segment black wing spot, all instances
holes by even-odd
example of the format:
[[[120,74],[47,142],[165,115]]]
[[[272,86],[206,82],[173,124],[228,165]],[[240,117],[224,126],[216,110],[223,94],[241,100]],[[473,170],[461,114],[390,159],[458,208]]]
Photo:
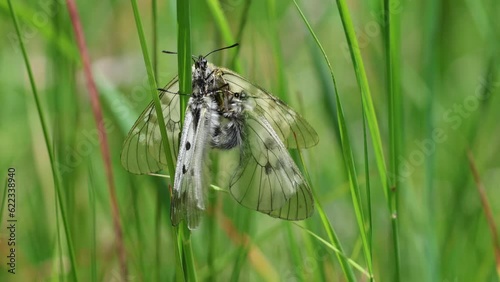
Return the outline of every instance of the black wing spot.
[[[186,167],[185,166],[184,164],[182,168],[182,172],[184,175],[187,171]]]
[[[268,161],[265,166],[265,171],[266,175],[269,175],[272,171],[272,166],[269,161]]]
[[[191,146],[190,142],[186,142],[186,149],[187,151],[190,150]]]
[[[276,169],[276,171],[281,169],[283,165],[284,161],[282,159],[278,159],[278,160],[274,168],[275,171]]]
[[[275,141],[271,138],[267,138],[264,142],[264,144],[266,148],[266,149],[271,150],[275,149],[277,146],[275,145],[277,145],[276,141]]]

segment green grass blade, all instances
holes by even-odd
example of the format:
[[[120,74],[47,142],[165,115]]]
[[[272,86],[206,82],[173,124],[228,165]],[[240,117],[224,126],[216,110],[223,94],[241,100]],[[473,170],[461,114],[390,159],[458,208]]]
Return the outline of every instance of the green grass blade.
[[[171,155],[170,146],[170,142],[168,142],[168,137],[166,133],[166,129],[162,110],[158,94],[157,93],[157,85],[152,65],[150,59],[141,19],[136,0],[131,0],[132,7],[135,21],[140,43],[144,61],[148,76],[149,89],[154,103],[159,125],[165,154],[167,162],[167,167],[172,180],[175,170],[175,166]]]
[[[172,233],[171,231],[173,244],[175,246],[174,250],[176,267],[175,265],[176,272],[175,273],[176,280],[177,282],[181,282],[186,281],[186,277],[184,269],[182,257],[183,251],[183,247],[182,243],[181,236],[179,233],[179,229],[178,227],[174,227]]]
[[[438,86],[439,68],[438,64],[439,60],[439,54],[437,46],[439,46],[440,36],[439,32],[441,27],[440,16],[443,3],[436,1],[430,1],[425,10],[425,23],[423,26],[423,35],[422,62],[423,78],[428,89],[425,93],[425,108],[421,117],[425,120],[425,129],[427,137],[432,138],[432,133],[435,128],[434,106],[437,102],[437,97],[435,91]],[[425,157],[425,184],[424,195],[426,206],[425,208],[428,225],[426,229],[426,243],[425,245],[426,259],[429,263],[427,280],[441,280],[439,272],[441,262],[439,257],[438,240],[436,232],[438,225],[436,221],[436,191],[434,186],[436,166],[435,153]]]
[[[368,126],[372,137],[372,141],[375,153],[376,160],[381,182],[386,198],[389,199],[389,192],[388,179],[386,171],[386,165],[383,150],[381,137],[379,128],[367,78],[360,50],[347,6],[344,0],[337,0],[337,4],[349,47],[351,56],[355,71],[356,76],[361,92],[363,106],[367,117]]]
[[[153,72],[155,77],[158,77],[158,24],[158,5],[157,0],[152,0],[152,46],[153,60],[152,58],[153,64]]]
[[[140,206],[141,198],[139,193],[142,191],[131,186],[130,192],[132,200],[131,206],[130,208],[133,212],[136,224],[135,228],[136,236],[138,243],[136,248],[139,249],[134,255],[139,262],[138,268],[140,272],[139,279],[143,281],[148,281],[152,280],[152,274],[146,270],[145,262],[146,264],[145,256],[147,256],[146,252],[141,250],[140,242],[148,241],[149,238],[144,234],[143,228],[143,223],[140,218],[140,214],[141,210]]]
[[[55,197],[55,201],[54,206],[55,206],[56,226],[56,238],[58,250],[58,254],[60,257],[58,260],[59,268],[60,270],[64,269],[64,262],[63,257],[64,257],[62,244],[61,235],[59,231],[60,229],[60,223],[59,214],[60,212],[59,207],[61,199],[56,195]],[[63,282],[64,278],[62,271],[59,275],[59,279]]]
[[[335,255],[342,257],[345,261],[367,277],[369,278],[372,277],[368,271],[351,259],[346,256],[342,249],[340,249],[334,244],[330,243],[313,232],[297,224],[294,224],[311,235],[320,242],[337,254]],[[352,275],[352,280],[349,279],[349,281],[356,281]]]
[[[370,176],[369,162],[368,143],[367,136],[366,117],[363,109],[363,141],[364,151],[365,173],[365,191],[366,197],[368,218],[367,233],[367,238],[371,256],[369,260],[373,260],[373,231],[372,208],[372,199],[371,195]],[[370,282],[374,280],[371,276]]]
[[[166,133],[166,128],[159,98],[157,91],[157,86],[152,65],[149,57],[147,45],[142,25],[142,23],[138,7],[136,0],[131,0],[132,10],[133,8],[134,17],[138,34],[144,61],[148,76],[149,89],[155,106],[156,114],[159,118],[158,119],[164,150],[167,162],[167,166],[171,181],[173,184],[175,172],[175,165],[173,161],[173,157],[171,155],[170,142],[168,141],[168,137]],[[178,248],[175,248],[176,273],[177,281],[185,281],[183,269],[180,255],[182,251],[177,244],[173,244]],[[171,238],[174,243],[176,238]]]
[[[400,59],[400,33],[399,26],[400,24],[399,13],[393,10],[401,4],[396,0],[384,0],[384,6],[385,16],[387,24],[386,29],[385,45],[386,49],[386,64],[388,84],[389,100],[389,119],[390,153],[390,166],[392,178],[391,187],[391,191],[388,190],[389,196],[389,203],[392,216],[391,221],[394,248],[395,266],[395,271],[396,281],[400,281],[400,256],[399,235],[398,204],[399,200],[398,197],[402,182],[399,177],[399,169],[398,158],[401,154],[402,126],[401,80]]]
[[[232,35],[230,27],[228,21],[224,15],[224,14],[219,1],[217,0],[207,0],[207,3],[210,10],[222,35],[223,39],[226,43],[226,44],[230,44],[235,43],[235,40],[233,35]]]
[[[229,280],[229,281],[233,282],[237,282],[241,280],[241,275],[242,269],[245,265],[246,260],[249,252],[250,250],[250,245],[248,244],[242,244],[239,249],[238,247],[237,255],[235,259],[234,264],[232,268],[231,276]]]
[[[178,45],[178,62],[179,90],[181,94],[191,94],[192,90],[192,82],[191,67],[192,63],[191,28],[190,0],[178,0],[177,3],[178,41],[177,47]],[[181,115],[181,124],[183,123],[187,102],[189,96],[183,95],[181,97],[180,109]]]
[[[89,201],[91,216],[91,231],[90,229],[91,237],[90,263],[91,265],[91,281],[95,282],[98,281],[97,276],[97,241],[96,237],[97,233],[96,214],[96,208],[95,185],[93,177],[93,166],[90,164],[88,169],[89,173],[88,177],[89,181],[88,190]]]
[[[5,208],[5,205],[7,197],[8,181],[7,177],[6,179],[4,189],[2,197],[2,199],[0,209],[1,207],[0,214],[0,220],[4,219],[3,218],[3,212]]]
[[[191,66],[192,62],[191,43],[191,21],[190,0],[177,0],[177,7],[178,39],[178,62],[179,84],[179,90],[181,94],[192,94],[192,81]],[[181,236],[176,238],[182,242],[184,269],[187,281],[197,281],[197,279],[191,242],[191,233],[184,220],[181,227],[183,229],[177,234]],[[182,95],[181,98],[180,108],[181,118],[181,128],[184,119],[188,95]]]
[[[216,251],[218,246],[217,220],[216,216],[212,215],[207,218],[207,242],[208,246],[206,247],[207,251],[207,256],[206,263],[208,270],[209,274],[207,279],[200,278],[200,280],[209,281],[216,281],[216,273],[214,264],[216,260]],[[208,192],[209,206],[214,207],[214,211],[217,205],[216,192],[210,189]]]
[[[44,140],[51,164],[51,169],[55,188],[57,196],[60,200],[59,202],[64,228],[70,261],[71,267],[71,275],[73,281],[78,281],[75,254],[68,223],[66,211],[62,201],[61,180],[59,173],[56,167],[55,158],[52,149],[47,125],[43,110],[40,101],[31,66],[24,44],[23,37],[21,34],[16,14],[13,6],[10,0],[8,0],[9,8],[11,15],[19,41],[19,44],[25,64],[29,79],[30,84],[35,102],[44,137]]]
[[[163,205],[162,204],[163,202],[161,196],[162,192],[159,186],[157,190],[157,197],[155,213],[155,246],[156,244],[155,253],[155,261],[156,265],[155,270],[155,276],[157,281],[161,280],[161,253],[162,248],[161,243],[161,218]],[[154,78],[158,77],[158,55],[159,51],[158,46],[158,0],[152,0],[151,4],[152,14],[152,38],[153,68]]]
[[[332,67],[327,56],[322,46],[304,15],[295,0],[294,3],[308,29],[313,37],[316,43],[323,54],[325,60],[329,68],[334,88],[337,110],[338,121],[344,160],[348,175],[352,199],[357,222],[362,241],[365,258],[370,273],[372,273],[371,248],[367,237],[367,233],[365,229],[365,218],[363,212],[361,197],[357,180],[357,174],[355,168],[354,160],[350,143],[342,105],[336,86],[336,82]]]
[[[187,281],[197,281],[197,276],[194,261],[194,256],[192,247],[191,232],[187,227],[187,224],[182,224],[186,227],[184,231],[181,235],[183,246],[182,250],[184,255],[185,268],[187,275]]]
[[[61,37],[57,35],[52,28],[47,28],[51,25],[36,25],[34,20],[38,15],[40,11],[38,10],[34,10],[35,5],[26,6],[22,4],[24,2],[16,1],[16,15],[18,18],[18,23],[22,23],[22,30],[31,34],[34,30],[39,31],[41,35],[62,53],[66,56],[70,58],[78,58],[78,52],[69,36],[65,36]],[[8,4],[2,1],[0,4],[0,10],[4,10],[8,13],[9,9]],[[31,35],[29,35],[25,38],[31,38]],[[60,4],[64,5],[64,2]],[[62,7],[57,8],[61,9]]]
[[[327,272],[326,268],[328,267],[326,263],[322,262],[322,260],[326,260],[327,258],[326,254],[323,253],[324,247],[320,242],[316,241],[313,242],[312,236],[302,236],[303,243],[306,247],[307,250],[306,257],[310,257],[315,259],[317,263],[318,270],[312,272],[309,278],[315,281],[327,281]],[[310,230],[310,221],[305,221],[303,224],[304,228]]]
[[[276,0],[267,1],[269,27],[270,31],[269,32],[271,36],[270,40],[274,62],[276,68],[277,90],[277,96],[281,98],[286,102],[288,102],[289,98],[288,99],[289,93],[284,72],[284,61],[279,42],[279,36],[277,36],[279,33],[276,24],[278,22],[276,14]]]
[[[251,2],[251,0],[245,0],[245,2],[242,14],[242,18],[239,25],[236,37],[236,41],[235,42],[242,44],[242,42],[243,32],[245,28],[248,21],[248,16],[250,8]],[[231,62],[231,66],[236,70],[236,65],[239,59],[239,53],[241,49],[242,48],[236,48],[234,55]]]
[[[210,10],[218,28],[222,35],[224,42],[228,45],[236,43],[235,39],[231,31],[229,23],[227,19],[224,14],[219,1],[217,0],[207,0],[207,3]],[[236,72],[241,72],[242,70],[241,64],[237,57],[234,57],[233,61],[233,67]]]
[[[367,78],[359,46],[347,5],[345,0],[337,0],[337,4],[347,40],[359,87],[360,86],[363,105],[368,125],[371,135],[378,169],[382,185],[391,215],[392,237],[394,253],[396,278],[399,282],[400,264],[400,253],[396,195],[392,195],[393,188],[400,188],[394,186],[393,179],[397,178],[397,174],[389,178],[386,171],[386,167],[379,128]],[[390,31],[388,35],[390,43],[389,59],[391,62],[391,74],[390,79],[393,90],[399,91],[399,78],[398,55],[394,56],[399,38],[398,22],[390,28],[392,19],[388,17],[387,27]],[[397,13],[393,10],[399,7],[400,3],[395,1],[390,1],[387,14],[392,15]],[[399,136],[401,129],[398,122],[394,126],[394,138],[393,140],[398,144]],[[400,110],[400,106],[393,106],[391,112],[391,117],[396,118]],[[399,104],[399,94],[397,93],[393,96],[393,105]],[[395,151],[398,152],[397,146]],[[394,69],[396,65],[398,69]]]
[[[281,224],[284,226],[287,239],[288,239],[288,243],[291,260],[292,264],[296,266],[297,266],[301,265],[302,259],[302,257],[300,253],[299,248],[296,247],[296,240],[292,231],[291,225],[289,224]],[[296,279],[299,281],[305,281],[304,274],[303,272],[298,272],[297,275]]]
[[[337,252],[336,253],[338,259],[345,276],[348,281],[356,281],[355,277],[349,264],[349,262],[345,255],[339,239],[323,209],[322,204],[318,200],[317,194],[315,192],[313,188],[312,190],[315,202],[316,209],[319,214],[324,228],[330,240],[331,244]],[[310,178],[306,167],[303,167],[308,182],[311,183]],[[298,149],[298,154],[300,158],[302,163],[304,163],[302,159],[302,155]]]

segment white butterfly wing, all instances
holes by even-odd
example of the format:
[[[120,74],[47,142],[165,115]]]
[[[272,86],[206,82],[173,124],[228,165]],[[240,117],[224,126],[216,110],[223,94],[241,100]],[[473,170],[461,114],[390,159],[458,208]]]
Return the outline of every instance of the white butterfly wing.
[[[246,111],[244,140],[239,165],[230,181],[230,192],[237,201],[244,206],[267,214],[271,216],[288,220],[301,220],[311,216],[314,209],[314,203],[310,187],[301,174],[299,169],[291,158],[285,146],[278,136],[269,122],[257,113],[252,111]]]
[[[171,220],[173,225],[178,225],[180,221],[186,217],[189,229],[194,229],[198,227],[201,215],[205,208],[205,204],[206,190],[209,184],[208,177],[208,156],[209,142],[211,137],[212,123],[214,117],[207,103],[203,104],[198,114],[193,115],[189,107],[186,112],[177,162],[171,205]]]
[[[152,101],[143,112],[130,130],[124,143],[121,155],[121,163],[127,171],[137,174],[145,174],[157,172],[166,166],[166,162],[161,134],[154,104]],[[178,78],[176,77],[163,88],[172,93],[160,91],[160,101],[172,156],[177,157],[180,128],[179,95],[171,94],[178,92]]]
[[[257,114],[262,116],[267,119],[276,133],[287,148],[308,148],[316,145],[319,141],[317,133],[309,124],[309,123],[296,112],[285,104],[282,100],[268,93],[260,87],[250,82],[244,78],[228,69],[220,68],[223,78],[228,84],[231,91],[235,93],[239,93],[245,91],[254,104],[252,110]]]

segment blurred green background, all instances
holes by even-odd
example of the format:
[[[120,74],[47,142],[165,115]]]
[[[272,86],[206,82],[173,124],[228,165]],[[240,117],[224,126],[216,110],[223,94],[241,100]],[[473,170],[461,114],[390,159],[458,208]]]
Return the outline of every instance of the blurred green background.
[[[338,4],[345,1],[302,1],[298,2],[332,64],[355,165],[358,188],[361,193],[364,225],[369,227],[372,271],[368,267],[356,215],[341,143],[334,89],[327,64],[292,1],[195,0],[191,2],[191,45],[194,56],[239,41],[239,50],[228,50],[209,56],[212,63],[234,69],[284,100],[311,123],[321,139],[317,146],[301,152],[316,196],[342,246],[344,254],[365,270],[352,269],[354,280],[370,281],[366,273],[372,272],[375,281],[499,281],[500,261],[494,261],[500,238],[490,232],[500,224],[500,120],[499,29],[500,2],[494,0],[422,1],[392,1],[393,22],[400,48],[387,53],[387,22],[383,1],[349,0],[346,4],[359,45],[378,122],[388,174],[397,166],[400,173],[388,183],[396,183],[399,251],[398,265],[393,251],[396,245],[388,202],[385,198],[369,131],[366,156],[361,92]],[[0,47],[0,171],[5,184],[9,167],[16,168],[16,275],[8,274],[7,190],[3,190],[0,237],[0,281],[73,281],[72,264],[80,281],[123,281],[114,229],[110,196],[95,122],[78,49],[64,0],[32,0],[13,2],[33,72],[61,180],[61,198],[57,197],[49,159],[37,110],[7,1],[0,2],[0,31],[3,36]],[[168,281],[180,278],[176,273],[174,231],[170,223],[168,179],[130,174],[120,164],[121,145],[132,124],[152,99],[131,4],[127,1],[88,1],[77,3],[106,125],[125,253],[128,281]],[[208,210],[199,229],[191,233],[195,273],[199,281],[341,281],[352,280],[342,269],[334,250],[306,231],[333,243],[318,212],[307,221],[296,223],[281,221],[241,207],[228,193],[210,191]],[[177,56],[161,54],[161,50],[177,50],[177,17],[175,1],[139,1],[138,5],[159,88],[177,74]],[[392,118],[390,79],[400,81],[400,110]],[[75,257],[72,263],[58,200],[63,204]],[[387,55],[398,57],[394,74],[387,72]],[[487,202],[482,202],[477,187],[480,180]],[[391,132],[400,137],[397,149],[391,141]],[[489,208],[495,225],[488,221],[484,211]],[[474,180],[471,165],[478,171],[479,181]],[[153,40],[154,22],[157,26],[157,41]],[[391,122],[395,122],[397,130],[391,131]]]

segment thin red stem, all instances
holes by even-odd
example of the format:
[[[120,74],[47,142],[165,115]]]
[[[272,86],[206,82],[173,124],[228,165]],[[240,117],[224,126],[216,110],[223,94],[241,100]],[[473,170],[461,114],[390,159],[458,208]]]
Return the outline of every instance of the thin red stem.
[[[473,156],[470,150],[468,150],[467,155],[469,160],[469,164],[480,198],[483,208],[486,219],[491,233],[494,253],[496,261],[496,266],[497,272],[500,276],[500,243],[498,240],[498,235],[494,217],[489,203],[487,197],[486,193],[485,188],[481,180],[479,173],[475,164]]]
[[[99,135],[101,153],[104,161],[111,203],[113,220],[118,253],[123,281],[127,279],[128,274],[126,260],[126,254],[123,242],[122,228],[119,217],[119,210],[117,201],[112,168],[107,137],[104,124],[102,111],[100,103],[97,88],[92,73],[89,55],[86,46],[83,30],[77,8],[74,0],[66,0],[67,5],[82,62],[87,86],[89,92],[90,100]]]

